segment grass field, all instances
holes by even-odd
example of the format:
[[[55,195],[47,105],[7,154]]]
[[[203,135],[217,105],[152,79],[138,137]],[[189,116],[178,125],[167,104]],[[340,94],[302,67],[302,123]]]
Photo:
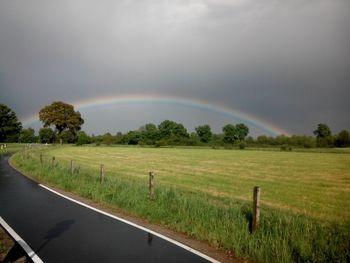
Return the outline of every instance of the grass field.
[[[201,191],[211,195],[244,200],[251,200],[253,187],[257,185],[262,188],[262,204],[278,208],[283,208],[310,215],[337,221],[350,219],[350,154],[312,153],[260,151],[239,151],[200,149],[153,148],[103,147],[70,147],[68,148],[55,148],[46,154],[67,162],[73,159],[80,165],[96,171],[97,176],[99,164],[104,163],[107,176],[117,176],[132,177],[147,180],[149,171],[155,172],[157,184],[176,187],[192,191]]]
[[[341,154],[335,153],[285,152],[277,151],[196,149],[174,148],[106,147],[58,147],[41,150],[35,150],[30,158],[23,158],[18,153],[12,160],[19,168],[42,180],[99,202],[113,205],[137,216],[145,218],[151,222],[164,224],[173,229],[187,234],[233,252],[240,257],[248,258],[263,262],[276,262],[309,261],[314,262],[345,261],[349,259],[350,235],[350,155],[345,150]],[[249,222],[251,218],[251,210],[252,188],[257,185],[261,186],[262,218],[259,230],[253,234],[249,234]],[[149,170],[156,173],[156,200],[152,202],[147,199],[147,183]],[[105,165],[107,181],[102,187],[98,181],[98,170],[101,163]],[[81,167],[75,176],[70,176],[68,167],[70,160],[74,160],[76,166]],[[50,168],[50,161],[53,155],[60,164],[54,169]],[[43,152],[45,163],[41,168],[39,161],[39,151]]]

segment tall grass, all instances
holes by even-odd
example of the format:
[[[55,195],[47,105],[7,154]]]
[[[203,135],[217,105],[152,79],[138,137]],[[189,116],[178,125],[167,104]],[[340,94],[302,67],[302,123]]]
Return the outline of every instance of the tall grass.
[[[117,207],[132,215],[146,219],[150,222],[164,225],[171,229],[184,233],[197,239],[207,241],[214,246],[221,247],[234,253],[237,257],[250,259],[260,262],[350,262],[350,221],[337,223],[286,212],[282,210],[263,207],[261,213],[261,220],[258,230],[252,234],[250,230],[251,214],[252,207],[250,203],[221,197],[214,197],[209,194],[161,185],[157,185],[155,200],[151,201],[148,198],[147,180],[142,178],[128,177],[118,173],[112,177],[107,177],[105,183],[100,184],[97,172],[89,168],[79,167],[71,176],[68,162],[61,161],[53,168],[48,158],[42,166],[39,161],[38,152],[34,151],[24,159],[19,152],[12,157],[11,162],[21,170],[33,176],[38,180],[96,201],[102,204],[106,204]]]

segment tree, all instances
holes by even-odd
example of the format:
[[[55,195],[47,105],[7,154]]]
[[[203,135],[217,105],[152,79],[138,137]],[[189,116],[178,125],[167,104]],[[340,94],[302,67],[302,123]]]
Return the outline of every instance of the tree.
[[[249,129],[245,124],[241,123],[236,125],[230,124],[228,124],[223,127],[224,137],[224,142],[227,143],[234,144],[235,141],[243,141],[245,138],[249,133]]]
[[[21,133],[20,131],[19,142],[24,143],[32,143],[36,142],[36,138],[34,129],[30,128],[26,128],[28,129],[22,129]]]
[[[317,142],[317,146],[322,147],[327,147],[332,145],[333,144],[332,135],[330,128],[329,129],[328,125],[320,123],[317,128],[313,133],[316,135]]]
[[[39,111],[39,119],[44,123],[44,127],[50,127],[51,125],[55,126],[56,131],[62,145],[62,140],[61,135],[63,131],[68,130],[75,134],[80,130],[82,125],[83,125],[84,121],[81,117],[81,115],[78,111],[74,111],[74,107],[71,105],[60,101],[56,101],[51,104],[46,106]]]
[[[115,143],[118,144],[122,144],[126,143],[124,142],[124,138],[125,136],[121,133],[123,132],[117,132],[115,136],[114,135],[115,139]]]
[[[324,124],[321,123],[320,125],[319,123],[317,129],[313,132],[316,136],[318,138],[325,138],[331,136],[331,131],[328,125]]]
[[[141,135],[140,131],[129,131],[126,135],[127,144],[131,145],[135,145],[140,144],[141,140]]]
[[[113,142],[114,140],[112,135],[108,132],[106,133],[102,136],[102,142],[107,145],[109,145],[113,144]]]
[[[78,139],[77,138],[77,143],[75,144],[79,145],[90,144],[91,142],[91,140],[89,136],[83,131],[79,131],[77,135]]]
[[[259,137],[258,135],[256,142],[260,145],[267,145],[269,141],[268,137],[265,135],[260,135]]]
[[[224,137],[224,141],[225,143],[234,144],[235,141],[239,139],[237,129],[236,131],[236,126],[231,124],[228,124],[223,127]]]
[[[53,143],[55,139],[55,135],[54,131],[50,128],[41,128],[39,131],[39,141],[42,143]]]
[[[12,110],[7,106],[3,104],[0,104],[0,141],[3,142],[17,142],[19,137],[22,126],[21,122],[19,122],[16,115],[14,111]]]
[[[166,120],[159,124],[158,129],[159,129],[160,137],[162,141],[167,143],[168,144],[175,144],[175,145],[179,144],[183,144],[189,137],[189,135],[186,129],[183,125],[184,124],[177,123],[173,121],[167,120]]]
[[[249,129],[245,124],[241,123],[236,125],[236,130],[238,138],[242,142],[249,133]]]
[[[156,125],[152,123],[149,123],[139,128],[139,132],[141,133],[142,142],[148,145],[153,145],[159,138],[160,137],[158,129]]]
[[[342,130],[337,136],[335,140],[335,145],[338,147],[350,147],[350,135],[349,131],[345,130]]]
[[[70,130],[66,130],[62,132],[60,138],[61,139],[63,143],[74,143],[76,142],[78,138],[77,139],[77,134],[73,132]]]
[[[212,136],[212,134],[211,129],[209,125],[203,125],[195,128],[195,130],[201,142],[206,143],[207,143],[211,140]]]

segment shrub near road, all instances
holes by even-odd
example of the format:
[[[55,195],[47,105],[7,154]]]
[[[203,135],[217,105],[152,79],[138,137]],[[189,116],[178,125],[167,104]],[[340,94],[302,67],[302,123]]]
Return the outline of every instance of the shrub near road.
[[[349,210],[350,154],[277,152],[257,151],[237,151],[202,149],[95,147],[62,147],[49,149],[43,152],[44,160],[43,168],[40,167],[39,152],[33,152],[31,157],[24,160],[19,153],[11,160],[20,168],[43,180],[62,188],[103,203],[110,204],[155,223],[161,223],[171,228],[234,252],[238,256],[264,262],[272,262],[311,261],[316,262],[345,261],[349,258],[350,236]],[[249,234],[249,224],[251,217],[251,202],[252,188],[258,184],[262,190],[261,202],[262,206],[260,228],[253,234]],[[149,170],[156,173],[156,198],[153,202],[147,199],[147,178]],[[105,164],[106,182],[101,186],[98,179],[100,163]],[[71,158],[80,169],[72,177],[68,168]],[[50,166],[50,160],[54,155],[59,164],[54,170]]]

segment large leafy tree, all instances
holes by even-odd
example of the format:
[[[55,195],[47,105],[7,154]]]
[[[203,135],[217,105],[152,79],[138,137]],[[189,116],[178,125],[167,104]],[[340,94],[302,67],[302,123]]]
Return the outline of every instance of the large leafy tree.
[[[61,135],[63,131],[68,130],[74,134],[75,134],[80,130],[82,125],[83,125],[84,121],[81,116],[81,115],[78,111],[74,111],[74,106],[60,101],[56,101],[51,104],[46,106],[39,111],[39,119],[44,123],[44,127],[55,126],[56,131],[59,138],[62,144]]]
[[[206,143],[207,143],[211,140],[212,136],[212,134],[211,129],[209,125],[203,125],[195,128],[195,130],[201,142]]]
[[[3,142],[14,142],[18,141],[18,140],[22,126],[21,122],[19,122],[16,115],[14,111],[12,110],[7,106],[3,104],[0,104],[0,141]]]

